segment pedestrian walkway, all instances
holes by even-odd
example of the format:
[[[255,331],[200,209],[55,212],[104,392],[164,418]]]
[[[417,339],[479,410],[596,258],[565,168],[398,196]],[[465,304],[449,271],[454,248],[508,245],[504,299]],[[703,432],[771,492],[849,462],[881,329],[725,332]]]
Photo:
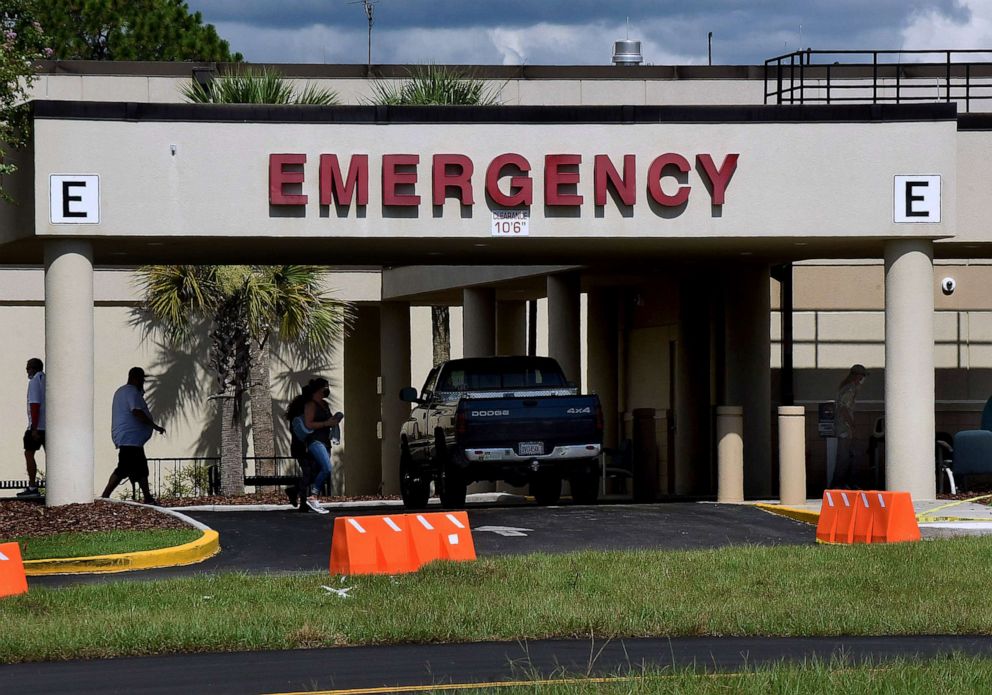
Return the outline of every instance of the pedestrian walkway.
[[[913,505],[923,538],[940,538],[981,535],[992,535],[992,506],[973,501],[976,498],[989,499],[982,494],[963,500],[914,500]],[[753,503],[763,509],[791,518],[813,524],[817,523],[823,499],[809,499],[803,505],[782,506],[775,501],[765,501]],[[857,494],[856,490],[850,494]]]

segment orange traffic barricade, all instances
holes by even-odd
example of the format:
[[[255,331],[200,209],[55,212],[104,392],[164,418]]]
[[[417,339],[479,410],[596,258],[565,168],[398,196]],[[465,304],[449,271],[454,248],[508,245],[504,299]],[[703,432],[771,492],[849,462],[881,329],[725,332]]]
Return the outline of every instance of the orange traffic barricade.
[[[420,566],[412,555],[407,521],[404,515],[389,516],[343,517],[335,518],[330,559],[330,572],[334,574],[370,574],[374,573],[395,574],[416,571]]]
[[[469,561],[477,559],[466,513],[462,512],[445,512],[410,515],[411,540],[422,565],[435,560]]]
[[[0,544],[0,597],[18,595],[28,592],[28,587],[19,546],[17,543]]]
[[[396,574],[416,571],[424,564],[436,560],[466,561],[477,559],[466,512],[442,512],[426,514],[405,514],[381,516],[343,517],[335,519],[330,560],[330,573],[335,574]]]
[[[906,492],[875,491],[826,490],[824,494],[816,535],[819,542],[852,544],[861,543],[884,543],[918,541],[921,537],[910,494]]]

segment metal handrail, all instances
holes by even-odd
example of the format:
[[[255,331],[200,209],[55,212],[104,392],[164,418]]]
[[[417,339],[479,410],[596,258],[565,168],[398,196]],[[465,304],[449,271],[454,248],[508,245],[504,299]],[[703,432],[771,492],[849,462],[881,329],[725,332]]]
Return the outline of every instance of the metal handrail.
[[[930,50],[818,50],[806,49],[766,59],[764,66],[764,104],[849,103],[960,102],[966,112],[970,112],[974,101],[992,100],[992,60],[979,61],[971,58],[982,55],[992,58],[992,49]],[[871,75],[860,79],[852,75],[853,69],[871,67]],[[919,84],[905,80],[936,79],[936,84]],[[855,91],[861,92],[853,96],[839,96]],[[885,93],[894,87],[894,94]],[[919,59],[932,57],[938,60]]]
[[[165,458],[149,458],[149,485],[155,497],[162,496],[197,497],[219,494],[219,457],[169,457]],[[243,457],[243,469],[246,477],[265,475],[288,477],[298,476],[301,472],[296,458],[289,456],[276,456],[274,457]],[[271,474],[260,473],[259,463],[269,462],[273,463]]]

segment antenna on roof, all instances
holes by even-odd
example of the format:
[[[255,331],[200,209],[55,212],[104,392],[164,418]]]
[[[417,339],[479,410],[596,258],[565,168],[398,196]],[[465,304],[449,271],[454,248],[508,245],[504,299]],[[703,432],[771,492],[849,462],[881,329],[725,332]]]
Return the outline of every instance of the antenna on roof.
[[[367,17],[368,25],[368,66],[371,67],[371,45],[372,29],[374,22],[374,16],[375,6],[381,0],[356,0],[348,4],[361,4]]]

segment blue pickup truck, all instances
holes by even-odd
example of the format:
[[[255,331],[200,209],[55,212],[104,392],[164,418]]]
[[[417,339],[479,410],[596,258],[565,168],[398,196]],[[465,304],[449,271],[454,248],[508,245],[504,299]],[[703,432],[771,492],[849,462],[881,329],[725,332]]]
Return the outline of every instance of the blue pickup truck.
[[[597,395],[578,395],[578,389],[567,381],[556,360],[540,357],[492,357],[451,360],[432,369],[420,393],[410,386],[400,392],[400,399],[416,404],[401,431],[400,466],[400,489],[406,508],[423,508],[428,502],[432,482],[444,508],[463,508],[468,484],[477,481],[504,481],[515,486],[527,485],[539,504],[556,504],[560,499],[563,479],[569,480],[573,501],[582,504],[594,503],[598,496],[603,427],[602,411]]]

